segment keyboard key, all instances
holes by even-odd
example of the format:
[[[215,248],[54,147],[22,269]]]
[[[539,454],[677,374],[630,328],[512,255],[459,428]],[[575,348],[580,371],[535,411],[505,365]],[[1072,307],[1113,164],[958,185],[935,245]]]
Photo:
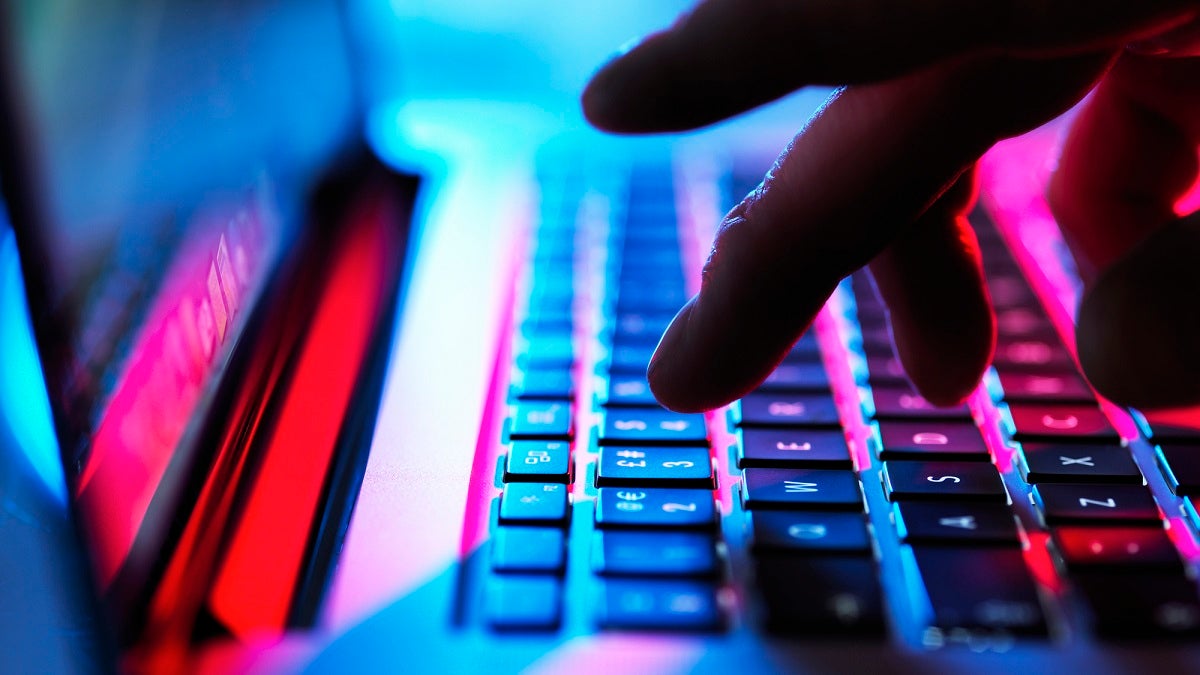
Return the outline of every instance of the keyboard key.
[[[603,446],[600,451],[595,480],[597,487],[622,486],[714,488],[714,481],[711,456],[707,447],[646,447]]]
[[[521,401],[544,400],[555,400],[568,401],[573,400],[575,393],[575,388],[570,370],[554,369],[549,370],[541,369],[524,371],[513,387],[513,397]]]
[[[830,390],[830,383],[823,364],[819,362],[804,363],[798,362],[784,362],[773,371],[758,389],[758,391],[773,393],[785,392],[790,393],[821,392]]]
[[[999,371],[999,380],[1003,393],[1003,399],[1012,402],[1061,402],[1094,403],[1096,397],[1084,379],[1074,372],[1042,373],[1026,373],[1006,371]]]
[[[561,620],[562,588],[560,580],[554,576],[505,576],[494,576],[487,580],[486,589],[485,612],[489,625],[497,630],[545,631],[558,629]]]
[[[1049,341],[1057,340],[1058,336],[1053,324],[1043,312],[1026,307],[1011,307],[1006,309],[998,310],[996,314],[998,336],[1011,340],[1024,340],[1033,339]]]
[[[614,346],[609,358],[608,367],[611,373],[620,373],[645,374],[654,351],[654,345],[635,346],[631,345]]]
[[[597,491],[596,526],[603,528],[710,528],[714,525],[716,516],[715,504],[710,490],[653,488],[639,489],[602,488]]]
[[[1200,415],[1190,411],[1176,412],[1167,412],[1142,412],[1150,429],[1149,435],[1156,442],[1178,441],[1188,445],[1195,445],[1200,444]]]
[[[1090,445],[1025,443],[1018,457],[1018,467],[1025,481],[1031,483],[1119,483],[1142,484],[1143,478],[1133,461],[1128,448],[1117,445]]]
[[[555,369],[570,370],[575,361],[575,354],[573,341],[569,337],[557,338],[543,338],[539,337],[530,340],[516,355],[516,362],[525,369]]]
[[[743,505],[748,509],[808,509],[863,510],[863,503],[860,485],[855,472],[842,470],[750,468],[745,470],[742,485]]]
[[[988,266],[988,285],[994,308],[1011,308],[1015,307],[1026,308],[1038,306],[1038,301],[1032,290],[1019,271],[1014,260],[1009,255],[989,261],[993,264]],[[996,272],[1007,272],[1011,270],[1011,274],[999,274]]]
[[[881,587],[878,580],[874,560],[867,555],[820,556],[773,555],[760,557],[756,565],[756,584],[764,606],[766,629],[775,633],[802,635],[840,634],[878,637],[884,634],[885,626]]]
[[[716,596],[716,586],[706,582],[627,579],[607,579],[604,583],[598,623],[604,629],[693,631],[717,631],[723,629],[724,621]]]
[[[1109,523],[1160,525],[1162,520],[1150,491],[1143,486],[1123,485],[1105,485],[1099,486],[1083,485],[1042,484],[1035,486],[1032,492],[1033,499],[1040,509],[1045,522],[1051,525],[1076,523],[1086,525],[1093,525]]]
[[[565,566],[565,539],[563,531],[557,528],[537,527],[519,527],[499,526],[492,532],[491,561],[493,571],[501,572],[560,573]]]
[[[1119,442],[1120,437],[1100,408],[1095,406],[1012,403],[1009,407],[1014,427],[1013,438],[1018,441],[1097,442]]]
[[[912,549],[929,598],[933,614],[932,625],[944,631],[959,629],[1003,632],[1030,635],[1045,635],[1047,628],[1036,585],[1026,566],[1020,550],[1007,548],[966,548],[922,545]]]
[[[1157,462],[1169,486],[1176,495],[1195,495],[1200,494],[1200,446],[1190,446],[1166,443],[1157,447]]]
[[[504,481],[545,482],[570,483],[572,465],[568,443],[564,441],[517,441],[512,444],[506,457],[504,477]]]
[[[1007,503],[1008,496],[999,472],[993,464],[978,462],[953,462],[885,461],[883,471],[883,477],[886,494],[891,501],[924,500],[978,501]]]
[[[603,429],[599,438],[600,445],[690,445],[707,446],[708,438],[703,415],[675,413],[664,409],[628,409],[614,408],[607,411]]]
[[[618,316],[616,320],[616,326],[613,336],[613,342],[635,343],[639,341],[656,345],[670,323],[671,316],[662,317],[640,313],[626,313]]]
[[[1164,529],[1159,527],[1058,527],[1051,531],[1053,548],[1068,569],[1096,569],[1129,570],[1133,569],[1183,572],[1183,563],[1177,550]]]
[[[864,516],[860,513],[801,511],[794,512],[776,511],[755,511],[750,518],[750,529],[753,534],[753,546],[756,551],[786,551],[816,553],[870,553],[871,541]]]
[[[1143,638],[1194,637],[1200,636],[1200,604],[1195,583],[1181,574],[1142,573],[1136,574],[1122,573],[1077,574],[1073,579],[1076,588],[1092,610],[1094,631],[1102,638],[1120,640]]]
[[[597,574],[606,575],[635,576],[706,577],[715,576],[719,570],[719,563],[713,538],[708,533],[684,532],[654,532],[609,530],[595,532],[592,551],[592,567]]]
[[[500,522],[518,524],[555,524],[564,525],[569,515],[569,500],[567,486],[560,484],[534,483],[510,483],[505,485],[501,498],[499,516]]]
[[[965,422],[881,421],[879,427],[882,446],[880,453],[881,459],[952,459],[986,461],[990,459],[987,446],[981,433],[973,424]]]
[[[1020,540],[1015,519],[1011,508],[1007,505],[974,503],[898,502],[893,511],[898,534],[905,543],[915,544],[919,543],[1020,546]]]
[[[919,395],[914,393],[908,387],[883,386],[871,389],[875,419],[911,420],[916,419],[942,419],[970,421],[971,413],[965,404],[952,407],[939,407],[935,406]]]
[[[852,469],[853,465],[848,444],[842,431],[838,430],[789,429],[739,429],[738,434],[738,468],[775,467],[780,468],[806,466],[816,468],[837,468]]]
[[[1000,371],[1008,370],[1030,372],[1058,371],[1073,369],[1076,365],[1071,355],[1061,343],[1056,340],[1029,339],[1025,340],[1010,340],[1002,339],[998,341],[992,364]]]
[[[872,388],[895,387],[909,387],[909,381],[902,364],[898,358],[891,354],[890,350],[883,355],[867,357],[868,381]]]
[[[511,440],[532,439],[561,440],[570,439],[573,433],[573,421],[570,404],[562,402],[522,402],[517,405],[512,420],[509,436]]]
[[[812,426],[839,427],[839,419],[837,407],[832,395],[827,393],[817,394],[790,394],[751,393],[734,405],[734,423],[743,426]]]
[[[608,380],[607,394],[604,398],[604,405],[617,407],[624,406],[654,406],[658,404],[650,389],[645,373],[638,374],[620,373],[613,373]]]

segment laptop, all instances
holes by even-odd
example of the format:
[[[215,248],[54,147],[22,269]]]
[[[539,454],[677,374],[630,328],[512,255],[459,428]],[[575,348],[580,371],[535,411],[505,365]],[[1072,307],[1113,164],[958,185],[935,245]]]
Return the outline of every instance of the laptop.
[[[42,420],[8,416],[13,461],[55,535],[43,545],[62,568],[25,570],[46,599],[43,644],[61,668],[283,672],[442,671],[804,672],[1197,668],[1197,482],[1188,419],[1155,419],[1102,402],[1080,378],[1070,351],[1070,311],[1079,292],[1040,192],[1058,132],[1052,127],[998,146],[984,162],[982,207],[974,214],[1002,330],[997,361],[966,407],[933,409],[909,390],[892,357],[885,314],[868,277],[850,277],[769,381],[739,403],[704,415],[676,415],[656,406],[644,383],[645,362],[665,324],[692,291],[719,215],[754,185],[795,122],[820,102],[820,91],[706,134],[645,140],[603,138],[536,94],[530,82],[563,82],[562,61],[535,40],[586,23],[596,32],[562,41],[577,55],[665,21],[676,8],[440,5],[254,1],[249,3],[23,4],[5,7],[3,188],[45,392]],[[29,428],[57,442],[59,472],[31,462]]]

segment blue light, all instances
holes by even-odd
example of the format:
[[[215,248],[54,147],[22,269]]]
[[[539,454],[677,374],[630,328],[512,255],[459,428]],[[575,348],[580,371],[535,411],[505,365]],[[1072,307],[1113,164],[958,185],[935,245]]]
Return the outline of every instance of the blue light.
[[[0,423],[14,442],[14,455],[23,455],[33,473],[42,481],[49,495],[62,504],[66,503],[67,491],[47,393],[30,323],[23,280],[14,235],[0,209],[0,357],[3,361],[3,370],[0,379]]]

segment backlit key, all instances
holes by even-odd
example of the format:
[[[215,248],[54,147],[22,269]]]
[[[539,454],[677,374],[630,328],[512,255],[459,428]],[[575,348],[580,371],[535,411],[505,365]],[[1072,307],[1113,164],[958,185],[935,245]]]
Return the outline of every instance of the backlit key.
[[[716,513],[712,492],[708,490],[652,488],[602,488],[597,491],[596,526],[602,528],[710,528],[714,525]]]
[[[745,470],[742,485],[742,496],[745,509],[808,509],[859,510],[863,508],[861,488],[855,472],[846,470],[750,468]]]
[[[879,423],[882,446],[880,457],[885,460],[898,459],[953,459],[989,461],[988,448],[979,430],[970,422],[941,422],[893,421],[887,420]]]
[[[1121,438],[1098,406],[1012,403],[1009,407],[1014,426],[1014,439],[1018,441],[1043,441],[1118,442]]]
[[[600,456],[597,464],[596,483],[597,487],[620,486],[714,488],[714,482],[711,457],[706,447],[605,446],[600,449]]]
[[[604,426],[599,439],[600,445],[708,445],[704,416],[699,414],[680,414],[661,409],[609,408],[606,414]]]
[[[1043,484],[1034,486],[1032,494],[1034,501],[1040,508],[1045,522],[1052,525],[1077,523],[1087,525],[1111,523],[1161,525],[1160,515],[1150,491],[1143,486],[1127,485],[1083,485]]]
[[[837,407],[832,395],[827,393],[819,394],[786,394],[752,393],[740,400],[734,407],[734,422],[742,426],[814,426],[837,427],[839,423]]]
[[[884,465],[883,478],[888,498],[893,501],[918,500],[985,501],[1007,503],[1008,497],[1001,477],[994,464],[979,462],[948,462],[886,461]]]
[[[837,468],[852,469],[853,465],[848,444],[842,431],[818,429],[759,429],[746,428],[738,430],[739,444],[738,468],[759,467],[790,467]]]
[[[565,402],[522,402],[516,406],[512,419],[509,437],[514,440],[529,439],[564,440],[571,438],[573,431],[573,422],[570,404]]]

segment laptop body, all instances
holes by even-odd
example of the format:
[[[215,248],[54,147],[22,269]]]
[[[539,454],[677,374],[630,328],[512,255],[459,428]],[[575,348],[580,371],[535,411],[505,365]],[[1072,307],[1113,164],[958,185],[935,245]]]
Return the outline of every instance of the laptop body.
[[[904,593],[914,572],[889,565],[905,556],[881,489],[867,483],[880,475],[876,457],[861,474],[878,539],[889,604],[887,637],[765,636],[759,621],[751,564],[741,555],[746,513],[736,490],[741,473],[721,460],[717,491],[723,510],[719,532],[730,551],[719,584],[746,595],[723,604],[724,624],[717,630],[675,633],[647,629],[599,630],[596,617],[598,581],[591,559],[595,458],[600,443],[577,435],[572,510],[560,624],[551,630],[504,632],[490,626],[486,611],[497,502],[503,488],[495,462],[510,453],[505,428],[516,404],[509,398],[515,356],[514,327],[526,309],[526,256],[552,205],[567,209],[571,220],[607,228],[609,215],[622,209],[632,176],[645,169],[667,177],[682,231],[696,230],[680,244],[684,268],[694,271],[735,176],[765,166],[785,128],[760,119],[706,138],[644,142],[605,141],[511,102],[413,96],[400,108],[381,107],[371,116],[370,136],[377,152],[394,164],[422,166],[429,179],[417,207],[421,232],[403,319],[399,322],[377,424],[345,537],[337,548],[335,569],[311,621],[277,627],[251,618],[241,628],[198,639],[186,658],[201,669],[474,671],[485,667],[502,671],[607,668],[654,672],[738,668],[751,671],[960,670],[1071,667],[1118,671],[1158,664],[1188,669],[1197,657],[1190,646],[1102,645],[1078,619],[1054,624],[1070,628],[1066,635],[1009,641],[996,634],[963,635],[960,644],[923,644],[925,589]],[[1135,443],[1134,451],[1164,510],[1182,505],[1157,477],[1152,445]],[[711,434],[730,442],[736,430],[721,412],[706,419]],[[610,411],[582,395],[577,400],[582,417],[597,425]],[[554,167],[579,161],[581,147],[590,158],[577,174],[555,173]],[[1170,512],[1172,532],[1191,532],[1181,513]],[[599,361],[587,364],[586,381],[604,380]],[[601,385],[585,385],[598,397]],[[600,315],[598,304],[583,314]],[[1011,490],[1012,501],[1028,494]]]

